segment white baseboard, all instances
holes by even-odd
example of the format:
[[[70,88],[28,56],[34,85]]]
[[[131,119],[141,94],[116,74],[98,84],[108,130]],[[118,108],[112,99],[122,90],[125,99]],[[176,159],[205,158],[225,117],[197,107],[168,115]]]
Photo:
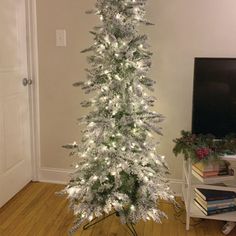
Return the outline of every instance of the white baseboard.
[[[69,180],[69,176],[72,171],[68,169],[64,169],[50,168],[40,168],[39,171],[39,181],[42,182],[50,183],[63,184],[67,184]]]
[[[72,171],[73,170],[66,169],[48,168],[40,168],[39,171],[39,181],[42,182],[50,183],[63,184],[67,184],[69,180],[69,176]],[[171,188],[174,192],[175,196],[181,196],[182,188],[182,180],[178,179],[169,179]]]

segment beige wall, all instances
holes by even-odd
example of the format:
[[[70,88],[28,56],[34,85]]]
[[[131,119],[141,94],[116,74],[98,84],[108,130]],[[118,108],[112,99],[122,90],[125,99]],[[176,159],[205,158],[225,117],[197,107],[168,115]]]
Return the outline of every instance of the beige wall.
[[[37,0],[39,59],[40,105],[41,157],[41,167],[48,167],[69,169],[71,160],[68,156],[68,152],[61,147],[62,145],[75,140],[79,140],[80,136],[80,127],[76,126],[77,119],[87,110],[80,108],[80,102],[85,99],[80,89],[72,87],[73,83],[79,80],[83,80],[87,74],[83,71],[87,67],[86,57],[79,52],[92,43],[92,38],[88,34],[88,30],[92,28],[96,21],[96,16],[88,16],[84,14],[85,10],[93,6],[93,1],[69,0]],[[67,33],[67,47],[56,47],[55,40],[56,29],[66,29]]]
[[[211,57],[236,57],[236,18],[235,14],[236,4],[235,0],[224,1],[220,0],[149,0],[148,11],[149,19],[157,26],[144,29],[150,35],[150,41],[154,54],[151,76],[158,81],[155,93],[158,98],[156,110],[168,117],[162,125],[164,135],[160,140],[160,153],[166,155],[172,174],[171,178],[180,179],[182,170],[181,160],[173,156],[172,152],[173,144],[172,140],[179,135],[181,129],[191,129],[192,92],[193,80],[193,67],[194,57],[206,56]],[[40,91],[41,149],[41,167],[63,168],[67,170],[72,160],[67,156],[67,152],[61,149],[61,144],[80,139],[80,127],[76,126],[76,119],[87,112],[79,106],[84,97],[80,89],[73,88],[71,84],[75,81],[86,78],[84,70],[87,65],[85,55],[78,52],[91,44],[91,36],[88,32],[97,22],[94,16],[84,14],[85,10],[90,9],[95,0],[37,0],[38,11],[39,61]],[[68,46],[64,48],[56,48],[55,43],[55,29],[67,29]]]

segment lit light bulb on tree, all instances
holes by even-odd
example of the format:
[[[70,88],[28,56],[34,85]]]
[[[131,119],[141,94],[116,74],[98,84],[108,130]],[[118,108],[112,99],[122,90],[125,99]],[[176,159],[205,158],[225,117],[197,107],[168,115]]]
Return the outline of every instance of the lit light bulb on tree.
[[[139,9],[138,7],[135,7],[134,10],[135,13],[138,13]]]
[[[94,181],[98,180],[98,178],[99,177],[95,176],[93,178]]]
[[[95,122],[90,122],[88,126],[90,127],[94,127],[95,126]]]
[[[87,156],[87,153],[85,152],[80,156],[85,157]]]
[[[130,209],[132,210],[130,211],[135,211],[135,206],[133,205],[131,205]]]
[[[139,62],[136,63],[137,68],[139,68],[139,69],[143,67],[143,63],[139,61]]]
[[[107,34],[104,38],[105,42],[108,42],[106,43],[110,44],[110,40],[108,35]]]
[[[121,15],[119,13],[116,15],[116,19],[119,19],[117,20],[121,19]]]
[[[142,50],[144,48],[142,43],[141,45],[140,43],[139,48],[140,49]]]

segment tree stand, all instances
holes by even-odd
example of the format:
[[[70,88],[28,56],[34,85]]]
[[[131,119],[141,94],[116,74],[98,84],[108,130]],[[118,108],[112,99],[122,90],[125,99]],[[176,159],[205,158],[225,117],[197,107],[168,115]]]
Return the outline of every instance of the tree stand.
[[[117,215],[115,216],[119,217],[119,213],[115,211],[115,212],[112,213],[106,216],[103,216],[100,220],[99,218],[95,218],[90,222],[86,224],[83,226],[83,230],[86,230],[95,225],[101,222],[107,218],[112,217],[110,216]],[[132,236],[138,236],[138,235],[134,227],[134,224],[130,222],[131,223],[126,223],[126,225],[129,231]]]

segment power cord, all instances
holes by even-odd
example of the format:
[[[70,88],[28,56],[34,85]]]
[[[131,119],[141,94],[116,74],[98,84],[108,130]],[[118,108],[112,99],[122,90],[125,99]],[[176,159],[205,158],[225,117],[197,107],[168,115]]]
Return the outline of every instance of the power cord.
[[[173,208],[174,212],[175,212],[173,216],[174,216],[175,220],[179,221],[180,222],[185,225],[186,225],[186,221],[182,219],[182,218],[186,216],[186,211],[185,206],[182,202],[182,204],[178,202],[171,203],[169,202],[161,202],[164,204],[171,205]],[[189,226],[194,227],[199,225],[205,221],[205,219],[196,219],[192,218],[190,219],[194,222]]]

